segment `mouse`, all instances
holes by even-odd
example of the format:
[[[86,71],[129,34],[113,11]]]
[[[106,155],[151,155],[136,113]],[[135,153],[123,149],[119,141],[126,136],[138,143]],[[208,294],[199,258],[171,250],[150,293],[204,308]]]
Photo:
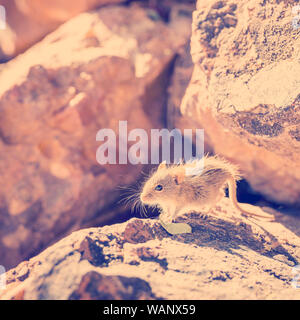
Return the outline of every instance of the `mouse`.
[[[268,214],[261,215],[251,211],[243,209],[237,200],[236,192],[237,186],[237,181],[241,179],[241,175],[237,166],[218,156],[209,156],[207,155],[202,158],[185,162],[181,161],[177,164],[173,164],[167,165],[166,161],[161,162],[157,168],[145,181],[141,189],[140,196],[140,200],[142,204],[152,207],[157,207],[161,210],[160,219],[164,225],[171,224],[176,217],[189,212],[204,212],[209,215],[212,210],[225,194],[225,189],[228,188],[229,198],[233,206],[243,215],[252,217],[269,219],[270,221],[274,221],[274,217]]]

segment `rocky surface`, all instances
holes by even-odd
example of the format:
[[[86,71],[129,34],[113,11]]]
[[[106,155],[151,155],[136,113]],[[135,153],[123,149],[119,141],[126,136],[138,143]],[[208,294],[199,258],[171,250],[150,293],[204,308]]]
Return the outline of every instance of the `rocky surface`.
[[[194,67],[192,78],[174,122],[178,128],[192,120],[200,128],[204,128],[207,143],[213,148],[214,152],[227,158],[238,164],[253,189],[263,194],[270,200],[291,205],[300,205],[300,84],[299,80],[300,64],[300,30],[292,27],[294,1],[223,0],[197,1],[197,9],[193,14],[191,50]]]
[[[0,32],[0,61],[4,61],[13,57],[22,52],[42,39],[46,35],[54,30],[63,23],[78,14],[92,9],[118,4],[127,5],[133,1],[149,9],[150,14],[154,19],[161,18],[167,21],[171,13],[173,5],[181,3],[189,4],[194,3],[194,0],[79,0],[75,1],[67,0],[62,1],[58,0],[0,0],[0,5],[4,6],[6,10],[6,30]]]
[[[228,198],[224,198],[209,217],[201,219],[199,213],[192,213],[176,220],[188,222],[192,227],[194,233],[171,236],[162,228],[156,219],[132,219],[124,223],[100,228],[90,228],[74,232],[32,259],[23,262],[15,268],[7,272],[7,289],[1,293],[0,299],[300,299],[300,291],[293,286],[293,282],[298,285],[294,266],[298,265],[300,257],[300,243],[299,234],[292,232],[286,223],[287,217],[275,212],[277,222],[266,222],[242,217],[231,206]],[[299,230],[299,219],[290,217],[289,222]]]
[[[141,165],[99,165],[96,161],[96,151],[101,143],[95,141],[98,130],[111,127],[118,135],[119,120],[128,120],[128,131],[134,128],[159,128],[163,126],[164,108],[170,67],[179,48],[187,42],[190,30],[189,23],[183,24],[179,33],[171,19],[168,24],[157,16],[153,17],[153,11],[136,5],[127,7],[109,6],[96,11],[84,13],[70,20],[35,46],[2,67],[0,77],[0,181],[4,188],[0,188],[0,252],[1,262],[7,269],[27,258],[70,231],[85,225],[105,222],[117,212],[116,199],[119,193],[117,186],[133,183],[141,173]],[[190,19],[177,10],[181,20]],[[114,203],[114,211],[107,208]]]
[[[6,30],[0,32],[0,60],[10,58],[23,51],[40,40],[47,34],[55,29],[61,24],[77,14],[100,6],[118,3],[122,2],[122,0],[79,0],[75,1],[67,0],[63,1],[55,0],[45,0],[41,1],[37,0],[1,0],[0,5],[4,6],[6,10],[6,17],[7,26]]]

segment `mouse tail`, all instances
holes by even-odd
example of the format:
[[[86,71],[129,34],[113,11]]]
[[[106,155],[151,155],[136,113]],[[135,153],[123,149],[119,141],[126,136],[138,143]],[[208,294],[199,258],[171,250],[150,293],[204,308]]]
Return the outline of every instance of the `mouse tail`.
[[[260,215],[256,213],[246,210],[243,209],[240,205],[237,200],[236,190],[237,186],[236,185],[236,181],[234,177],[231,177],[227,182],[228,185],[229,197],[231,200],[234,206],[241,212],[248,216],[252,216],[257,217],[268,219],[271,221],[274,221],[274,217],[272,216],[268,216]]]

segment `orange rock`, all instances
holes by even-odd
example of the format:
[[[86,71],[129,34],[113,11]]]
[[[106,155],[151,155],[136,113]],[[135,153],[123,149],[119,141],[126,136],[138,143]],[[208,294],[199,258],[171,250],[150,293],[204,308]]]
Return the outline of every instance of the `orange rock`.
[[[14,0],[4,0],[0,3],[6,8],[7,24],[7,28],[0,38],[0,60],[14,56],[34,44],[47,34],[52,31],[65,21],[82,12],[104,5],[118,3],[122,2],[124,0],[78,0],[77,2],[66,0],[67,1],[49,0],[40,1],[36,0],[24,0],[20,1]]]
[[[299,89],[300,53],[299,30],[292,29],[292,11],[293,1],[286,1],[275,4],[265,3],[255,0],[250,2],[234,0],[230,2],[212,0],[197,2],[197,9],[194,13],[193,27],[191,41],[191,52],[194,65],[193,75],[182,102],[180,109],[183,116],[178,113],[176,123],[194,121],[200,127],[204,128],[206,141],[214,152],[221,155],[239,165],[243,174],[254,190],[261,193],[271,201],[292,205],[300,205],[300,93]]]
[[[179,49],[188,39],[188,32],[178,33],[173,24],[166,24],[162,20],[154,21],[148,15],[148,11],[138,6],[130,7],[108,6],[97,11],[76,16],[22,55],[8,63],[0,74],[0,180],[3,187],[0,191],[0,250],[1,262],[7,269],[32,255],[63,235],[83,225],[106,222],[110,219],[105,212],[121,212],[115,201],[119,195],[117,186],[135,183],[141,173],[142,165],[99,165],[96,160],[96,151],[99,144],[96,140],[96,133],[103,128],[110,128],[117,132],[119,120],[128,120],[128,130],[136,128],[150,129],[163,127],[165,95],[171,64]],[[91,28],[99,41],[92,46],[85,42],[86,35]],[[142,61],[148,66],[143,73],[137,71],[140,59],[146,55],[147,59]]]

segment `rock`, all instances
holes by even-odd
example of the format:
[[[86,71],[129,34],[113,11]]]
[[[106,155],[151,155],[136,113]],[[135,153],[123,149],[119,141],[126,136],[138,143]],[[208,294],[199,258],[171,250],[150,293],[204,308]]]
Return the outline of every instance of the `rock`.
[[[104,276],[94,271],[91,271],[83,276],[81,281],[77,289],[70,295],[69,299],[72,300],[118,300],[152,300],[156,297],[152,293],[149,284],[145,281],[138,278],[131,277],[113,276]]]
[[[194,64],[193,63],[190,51],[190,40],[180,49],[174,63],[174,69],[171,78],[170,84],[168,88],[167,115],[167,127],[170,131],[175,128],[180,129],[183,134],[183,129],[202,129],[197,120],[192,117],[184,117],[181,112],[180,107],[187,88],[192,76]],[[192,16],[192,11],[194,10],[194,6],[180,5],[182,6],[176,6],[180,11],[182,16]],[[204,142],[204,146],[205,152],[212,152],[212,148],[206,135]],[[178,19],[173,19],[180,33],[186,29],[181,27],[185,21],[178,21]]]
[[[141,220],[137,220],[129,224],[128,222],[128,224],[125,229],[124,234],[124,239],[126,242],[133,243],[139,243],[146,242],[154,238],[154,235],[151,228],[146,224],[144,224]]]
[[[61,24],[79,13],[104,5],[118,3],[122,2],[122,0],[77,0],[76,2],[68,0],[63,1],[55,0],[46,0],[42,1],[34,0],[24,0],[20,1],[16,0],[5,0],[0,3],[6,8],[6,18],[7,28],[4,33],[3,30],[0,34],[0,60],[10,58],[23,51],[44,37],[45,35],[54,30]]]
[[[213,215],[205,219],[200,219],[200,213],[192,213],[178,218],[177,222],[186,222],[193,228],[193,233],[172,236],[164,230],[156,219],[141,219],[134,218],[124,223],[98,228],[83,229],[75,232],[51,246],[41,253],[7,272],[7,289],[1,293],[0,299],[154,299],[300,299],[300,291],[292,287],[296,280],[293,267],[299,264],[300,254],[299,219],[289,217],[290,223],[299,230],[297,234],[280,222],[288,219],[275,212],[277,222],[268,222],[241,217],[237,211],[231,207],[228,198],[224,198],[213,211]],[[136,227],[136,235],[142,230],[151,229],[153,236],[132,242],[126,233]]]
[[[2,0],[1,3],[6,9],[7,22],[5,32],[0,32],[0,61],[6,60],[11,58],[22,52],[42,39],[46,35],[54,30],[60,25],[80,13],[103,6],[118,4],[126,4],[137,1],[133,0],[77,0],[76,2],[68,0],[63,1],[55,0],[46,0],[42,1],[36,0]],[[143,6],[148,9],[149,16],[153,19],[163,19],[167,21],[172,13],[174,4],[182,3],[187,4],[194,4],[195,0],[138,0],[138,6]]]
[[[193,120],[199,128],[204,128],[206,141],[214,151],[239,165],[243,174],[254,190],[261,193],[269,200],[290,205],[300,205],[300,85],[299,81],[300,65],[300,30],[292,27],[294,1],[239,1],[235,0],[225,1],[197,1],[197,9],[193,15],[193,26],[191,42],[191,50],[194,67],[193,75],[183,100],[175,121],[175,125]]]
[[[183,115],[180,109],[181,103],[187,89],[192,76],[193,69],[194,65],[193,66],[192,58],[190,52],[190,46],[189,42],[183,47],[182,47],[178,54],[174,64],[174,70],[172,74],[170,85],[168,89],[167,118],[167,127],[170,131],[175,128],[179,129],[183,133],[185,129],[202,129],[202,127],[199,123],[196,118],[184,116]],[[206,134],[204,142],[204,149],[206,153],[208,152],[212,153],[213,151],[212,145],[209,140],[209,138]],[[195,137],[195,133],[193,136]],[[195,143],[195,139],[193,142]]]
[[[51,242],[57,240],[67,233],[82,226],[89,226],[106,222],[124,209],[115,205],[120,193],[117,187],[134,183],[141,173],[142,165],[99,165],[96,160],[96,151],[101,143],[96,141],[96,133],[103,128],[111,128],[118,135],[119,120],[128,120],[128,132],[134,128],[150,129],[163,127],[164,105],[169,78],[170,67],[178,50],[188,40],[188,31],[179,33],[172,27],[172,23],[167,24],[160,20],[153,20],[146,9],[135,7],[108,7],[89,13],[84,13],[70,20],[29,50],[3,66],[0,76],[0,181],[5,188],[0,188],[0,250],[1,262],[7,269],[35,254]]]
[[[171,83],[168,89],[169,96],[168,101],[168,112],[167,116],[168,126],[169,129],[178,128],[193,128],[190,124],[191,120],[181,116],[180,109],[181,102],[183,98],[188,85],[191,79],[193,69],[193,65],[192,60],[190,53],[190,46],[188,42],[179,52],[174,65],[174,71],[171,78]],[[189,122],[187,123],[181,124],[181,121]]]

